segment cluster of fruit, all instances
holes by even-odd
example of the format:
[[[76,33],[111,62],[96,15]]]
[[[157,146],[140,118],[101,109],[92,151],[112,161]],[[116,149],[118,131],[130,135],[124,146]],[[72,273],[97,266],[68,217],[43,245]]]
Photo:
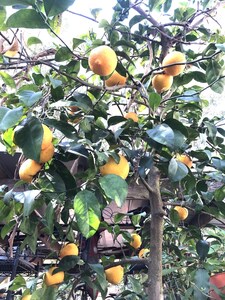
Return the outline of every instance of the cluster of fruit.
[[[60,284],[64,282],[65,273],[58,268],[57,266],[52,266],[44,275],[44,282],[47,287],[52,286],[56,287],[57,288]],[[67,256],[78,256],[78,252],[79,253],[77,245],[73,243],[67,243],[69,244],[65,244],[61,249],[59,254],[59,258],[61,259]],[[27,294],[22,297],[22,300],[30,300],[32,296],[31,294]]]
[[[42,124],[43,131],[43,135],[40,154],[40,158],[38,162],[32,159],[26,159],[21,165],[19,169],[19,175],[20,179],[26,182],[31,182],[34,176],[41,170],[42,166],[42,164],[48,161],[53,157],[54,153],[54,146],[52,142],[53,137],[52,132],[46,125]]]
[[[117,285],[121,282],[124,276],[124,267],[120,265],[114,267],[112,267],[105,270],[105,274],[106,278],[107,281],[112,284]],[[130,246],[135,249],[139,249],[142,243],[142,240],[140,235],[136,233],[132,233],[131,236],[132,239],[130,243]],[[150,250],[146,248],[144,248],[140,250],[138,256],[142,259],[147,257]]]
[[[173,77],[178,75],[182,73],[184,71],[186,58],[184,54],[178,51],[174,51],[165,56],[165,57],[162,62],[163,72],[160,73],[153,76],[152,81],[152,85],[157,92],[160,93],[164,92],[170,89],[173,83]]]
[[[120,74],[115,70],[117,65],[117,56],[114,50],[108,46],[104,45],[95,48],[91,51],[89,57],[88,61],[90,69],[96,74],[101,76],[108,77],[105,81],[105,83],[106,87],[110,87],[121,86],[125,85],[127,78],[128,77],[123,76]],[[128,119],[132,119],[134,122],[138,122],[138,117],[136,113],[134,112],[128,112],[124,117]]]

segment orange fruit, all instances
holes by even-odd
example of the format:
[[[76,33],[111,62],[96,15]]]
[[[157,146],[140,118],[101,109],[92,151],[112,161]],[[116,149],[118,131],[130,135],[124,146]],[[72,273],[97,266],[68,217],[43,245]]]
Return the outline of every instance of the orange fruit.
[[[121,75],[115,70],[111,76],[105,81],[105,83],[107,87],[112,87],[118,85],[125,85],[127,77],[126,79],[126,77]]]
[[[27,182],[31,182],[34,176],[40,171],[42,166],[37,162],[31,159],[26,159],[21,165],[19,169],[19,175],[20,179]]]
[[[138,122],[138,115],[134,112],[128,112],[127,115],[126,113],[124,117],[127,119],[131,119],[135,122]]]
[[[146,248],[144,248],[140,250],[138,254],[138,257],[141,258],[146,258],[148,255],[150,251],[150,250]]]
[[[72,243],[69,243],[65,245],[61,248],[59,256],[61,259],[66,256],[73,255],[77,256],[78,254],[78,248],[76,244]]]
[[[162,65],[163,67],[171,64],[181,63],[185,63],[186,61],[185,55],[182,53],[178,51],[174,51],[165,56],[165,57],[162,62]],[[168,67],[163,68],[164,72],[169,75],[174,76],[176,76],[183,72],[185,68],[185,64],[181,64],[183,65],[176,65]]]
[[[120,158],[119,163],[116,163],[116,162],[113,157],[110,156],[107,163],[104,165],[100,167],[100,174],[104,176],[105,175],[114,174],[119,176],[123,178],[124,179],[126,179],[129,173],[129,164],[125,157],[123,155],[119,155]]]
[[[99,75],[102,76],[107,76],[111,74],[115,69],[117,65],[117,58],[116,54],[114,50],[108,46],[104,45],[95,48],[91,51],[88,59],[88,63],[90,68],[94,73]]]
[[[117,265],[119,266],[112,267],[108,269],[105,270],[106,280],[110,283],[115,285],[119,284],[122,280],[124,275],[124,269],[121,265]]]
[[[133,248],[137,249],[141,246],[142,242],[141,237],[139,234],[135,233],[133,233],[132,235],[131,233],[132,241],[131,240],[130,244]]]
[[[45,124],[42,124],[43,131],[43,135],[41,148],[42,150],[46,148],[51,144],[52,140],[53,137],[52,132]]]
[[[51,267],[45,274],[44,280],[47,287],[48,286],[57,285],[62,283],[64,280],[64,272],[62,271],[60,271],[54,274],[52,274],[55,269],[57,269],[57,267]]]
[[[192,160],[189,155],[185,154],[177,154],[176,157],[177,161],[179,161],[186,165],[187,167],[191,168],[193,164]]]
[[[43,163],[44,163],[48,161],[53,157],[55,148],[54,149],[54,145],[51,143],[50,142],[49,146],[48,146],[42,150],[41,149],[40,156],[40,161],[38,162]]]
[[[179,206],[175,206],[174,209],[175,210],[178,212],[179,218],[179,219],[183,221],[184,220],[188,217],[188,209],[184,207]]]
[[[157,93],[161,93],[165,91],[169,90],[173,83],[173,76],[166,74],[157,74],[153,76],[152,80],[152,84],[154,88],[157,92]]]
[[[27,295],[23,297],[22,296],[22,300],[30,300],[32,296],[33,295]]]

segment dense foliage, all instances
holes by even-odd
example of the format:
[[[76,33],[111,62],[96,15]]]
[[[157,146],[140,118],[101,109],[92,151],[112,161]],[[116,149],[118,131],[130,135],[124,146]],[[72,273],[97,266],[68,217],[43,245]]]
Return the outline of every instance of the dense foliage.
[[[162,276],[165,299],[206,299],[210,289],[209,276],[224,269],[224,231],[208,223],[213,218],[224,225],[225,205],[223,201],[225,194],[225,153],[223,119],[216,116],[210,119],[202,115],[209,102],[201,94],[208,89],[222,95],[224,88],[224,65],[225,37],[221,32],[220,21],[216,17],[216,12],[224,9],[223,1],[184,1],[180,3],[171,0],[153,1],[140,1],[118,0],[112,11],[112,20],[98,20],[100,31],[84,33],[81,37],[71,36],[71,43],[65,43],[60,33],[61,15],[73,4],[74,0],[0,0],[1,39],[9,44],[7,49],[2,42],[0,61],[0,76],[2,81],[0,119],[1,142],[12,156],[19,148],[25,157],[38,160],[40,156],[41,138],[43,134],[41,122],[53,130],[55,153],[54,158],[45,165],[29,185],[19,180],[9,192],[2,185],[0,207],[0,220],[4,225],[1,231],[2,248],[12,247],[16,231],[23,233],[24,239],[20,245],[21,253],[29,248],[35,256],[41,240],[49,250],[48,258],[58,258],[58,245],[65,241],[78,242],[81,236],[87,240],[104,230],[113,234],[115,241],[122,234],[125,244],[129,250],[119,261],[125,268],[124,283],[114,299],[149,299],[146,286],[151,279],[147,274],[148,256],[139,269],[138,252],[130,248],[131,232],[120,229],[121,221],[127,214],[115,214],[113,226],[102,219],[102,211],[114,200],[119,208],[124,204],[131,186],[140,185],[150,193],[149,204],[150,208],[154,189],[151,179],[155,170],[160,173],[160,192],[162,199],[160,217],[164,220],[163,233],[157,240],[151,239],[151,213],[141,211],[129,214],[134,230],[142,236],[142,248],[150,248],[150,260],[154,260],[155,253],[162,244]],[[107,294],[107,282],[103,271],[106,266],[117,264],[115,258],[102,255],[101,260],[93,262],[77,257],[64,258],[59,263],[60,269],[66,272],[65,282],[57,289],[43,285],[43,269],[35,279],[26,281],[19,274],[11,285],[11,289],[33,294],[32,299],[72,299],[83,282],[88,290],[97,289],[104,300]],[[93,73],[88,66],[88,57],[92,49],[103,44],[110,46],[116,53],[118,60],[116,70],[128,79],[125,86],[105,87],[105,78]],[[157,93],[152,85],[153,75],[163,72],[162,61],[167,54],[174,50],[184,53],[186,58],[185,69],[180,75],[174,76],[172,86],[167,92]],[[117,162],[119,153],[127,157],[130,165],[130,173],[126,180],[116,175],[101,176],[98,169],[112,156]],[[45,48],[45,41],[33,36],[23,42],[17,28],[40,29],[49,33],[49,39],[55,39],[50,48]],[[172,208],[177,205],[184,206],[189,210],[189,217],[181,222],[177,212]],[[177,154],[189,154],[193,164],[190,168],[176,158]],[[123,116],[130,111],[137,112],[138,123]],[[73,162],[73,172],[63,163]],[[74,12],[74,22],[81,22]],[[150,245],[160,245],[155,251]],[[97,15],[93,7],[93,19]],[[75,105],[76,111],[70,112]]]

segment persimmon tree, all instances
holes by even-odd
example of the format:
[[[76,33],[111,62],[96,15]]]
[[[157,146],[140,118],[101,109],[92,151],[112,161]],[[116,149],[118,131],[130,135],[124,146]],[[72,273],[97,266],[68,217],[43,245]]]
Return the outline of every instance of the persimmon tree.
[[[24,158],[39,160],[43,133],[42,124],[47,125],[53,131],[55,151],[53,159],[46,163],[29,184],[18,180],[13,188],[8,191],[2,186],[0,203],[1,239],[2,250],[12,252],[16,232],[20,232],[24,238],[20,246],[21,253],[28,248],[35,255],[41,242],[49,251],[46,259],[55,259],[60,270],[65,272],[65,281],[57,289],[45,286],[43,279],[45,268],[41,267],[37,279],[30,281],[18,276],[10,283],[9,289],[22,291],[23,295],[32,294],[31,299],[81,299],[78,294],[83,283],[86,287],[84,295],[96,300],[96,290],[104,300],[107,294],[107,284],[104,269],[121,264],[124,268],[124,283],[114,299],[207,299],[210,287],[209,279],[211,275],[224,269],[223,231],[207,223],[213,218],[221,223],[225,213],[225,205],[223,201],[225,195],[224,182],[225,158],[223,118],[204,116],[204,110],[209,104],[206,91],[222,94],[224,90],[224,37],[215,12],[224,9],[224,1],[184,1],[180,3],[171,0],[155,1],[140,1],[118,0],[112,11],[112,20],[97,20],[102,31],[84,32],[83,37],[71,36],[71,42],[67,44],[59,33],[62,15],[73,4],[73,0],[56,1],[48,0],[0,0],[1,38],[0,76],[2,80],[0,118],[1,142],[11,155],[21,150],[21,158],[17,166],[17,172]],[[85,250],[83,255],[66,257],[61,260],[57,260],[62,242],[90,241],[94,237],[98,237],[101,231],[107,231],[113,234],[115,242],[121,234],[128,251],[118,260],[113,256],[94,256]],[[93,73],[87,63],[91,50],[102,45],[110,46],[115,52],[118,60],[116,71],[127,78],[126,84],[107,87],[105,82],[108,78]],[[102,212],[114,200],[119,208],[125,203],[129,189],[134,186],[143,188],[149,196],[149,209],[115,215],[113,226],[104,220]],[[162,63],[167,54],[174,51],[183,53],[186,61],[172,64],[186,67],[179,75],[173,77],[172,85],[165,91],[152,87],[152,76],[165,73]],[[125,155],[130,167],[128,179],[112,174],[101,176],[98,169],[112,157],[118,163],[120,154]],[[131,219],[133,230],[142,237],[142,248],[150,249],[149,256],[140,259],[131,246],[131,233],[122,229],[120,221],[128,215]],[[49,40],[53,40],[49,48],[45,48],[45,41],[34,36],[21,40],[20,29],[25,32],[29,29],[40,29],[49,33]],[[181,206],[188,209],[189,217],[182,222],[174,206]],[[135,112],[138,116],[138,122],[123,117],[129,112]],[[176,158],[184,154],[191,165]],[[79,24],[80,16],[74,15],[74,24]],[[83,22],[89,20],[83,15]]]

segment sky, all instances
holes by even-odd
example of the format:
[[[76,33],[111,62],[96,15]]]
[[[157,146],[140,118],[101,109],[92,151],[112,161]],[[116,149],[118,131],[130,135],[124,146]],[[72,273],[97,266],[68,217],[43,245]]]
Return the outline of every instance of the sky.
[[[90,10],[95,8],[99,8],[103,9],[99,12],[98,20],[105,19],[109,21],[111,20],[112,12],[113,12],[112,8],[116,5],[117,0],[106,0],[108,1],[100,0],[75,0],[74,4],[73,5],[69,7],[69,10],[82,14],[89,17],[93,18],[92,14],[91,14]],[[74,33],[79,34],[85,33],[88,29],[92,27],[97,28],[98,24],[94,22],[84,18],[67,13],[65,13],[65,17],[70,26],[68,27],[72,29]],[[74,23],[75,20],[75,25]]]

